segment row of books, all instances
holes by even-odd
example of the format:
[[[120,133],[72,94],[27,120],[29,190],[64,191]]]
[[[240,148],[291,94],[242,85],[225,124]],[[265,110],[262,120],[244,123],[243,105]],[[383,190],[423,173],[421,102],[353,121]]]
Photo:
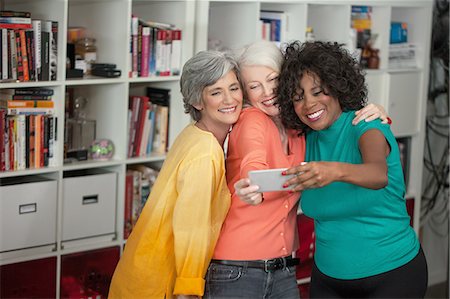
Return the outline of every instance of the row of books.
[[[30,88],[28,89],[4,89],[0,90],[0,136],[2,136],[0,143],[0,171],[19,170],[52,166],[56,164],[55,157],[56,144],[57,118],[52,115],[54,111],[54,102],[52,101],[53,89],[47,88]]]
[[[288,24],[288,14],[282,11],[271,11],[261,10],[260,13],[261,39],[275,42],[279,45],[281,42],[286,41],[287,36]]]
[[[10,81],[41,81],[56,80],[57,75],[58,21],[32,19],[29,17],[2,17],[2,12],[0,12],[0,79]],[[12,14],[25,15],[30,13],[24,12],[9,12]]]
[[[128,141],[128,157],[136,157],[145,156],[154,153],[164,154],[167,150],[168,144],[169,105],[170,95],[170,90],[166,89],[154,88],[147,87],[147,96],[132,95],[129,100],[128,123],[129,140]]]
[[[38,168],[56,165],[56,161],[57,122],[57,118],[51,115],[44,115],[40,114],[36,115],[7,115],[5,109],[0,109],[0,136],[4,136],[0,142],[0,171],[24,170],[30,168]]]
[[[129,54],[130,60],[130,65],[129,76],[133,78],[139,77],[179,75],[181,68],[181,45],[182,31],[173,25],[142,20],[135,16],[132,16],[131,23],[131,31],[130,50]]]
[[[135,225],[151,191],[152,186],[156,180],[159,170],[142,165],[133,165],[128,168],[126,173],[125,192],[124,222],[124,239],[127,239],[132,230]]]

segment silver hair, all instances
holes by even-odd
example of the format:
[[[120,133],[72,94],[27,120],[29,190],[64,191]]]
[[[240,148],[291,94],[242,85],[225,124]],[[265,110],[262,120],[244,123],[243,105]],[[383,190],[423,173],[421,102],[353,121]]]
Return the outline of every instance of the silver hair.
[[[242,48],[235,51],[235,55],[239,66],[241,69],[246,66],[264,66],[270,68],[278,73],[280,72],[283,61],[283,55],[280,49],[276,45],[275,43],[270,41],[261,40],[252,43]],[[247,92],[246,88],[243,88],[244,98],[244,105],[246,106],[250,105],[248,98]]]
[[[277,72],[280,72],[281,67],[283,60],[283,55],[281,51],[274,42],[262,40],[261,41],[257,41],[250,44],[241,49],[236,52],[238,64],[241,69],[244,66],[265,66],[270,68]]]
[[[194,106],[202,103],[202,93],[205,87],[213,85],[220,79],[229,72],[233,70],[238,77],[238,66],[234,57],[230,53],[208,50],[210,51],[200,51],[191,58],[184,64],[180,82],[180,87],[183,98],[185,113],[189,113],[192,118],[196,121],[201,120],[201,113]]]

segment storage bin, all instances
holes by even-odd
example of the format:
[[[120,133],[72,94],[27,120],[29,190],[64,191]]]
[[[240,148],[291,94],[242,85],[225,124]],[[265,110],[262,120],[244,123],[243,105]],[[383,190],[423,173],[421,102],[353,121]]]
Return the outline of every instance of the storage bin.
[[[11,264],[0,266],[0,298],[56,298],[56,274],[57,270],[56,263],[56,256],[47,258]]]
[[[105,172],[97,170],[93,171],[77,171],[64,174],[63,183],[63,205],[62,240],[65,241],[109,234],[113,234],[115,230],[116,202],[116,191],[117,173]]]
[[[110,284],[115,268],[119,260],[120,252],[120,246],[113,247],[64,255],[61,258],[61,289],[60,298],[67,298],[76,299],[83,298],[107,298]]]
[[[56,222],[57,182],[40,176],[28,176],[26,177],[17,177],[0,179],[0,252],[52,244],[56,242]]]

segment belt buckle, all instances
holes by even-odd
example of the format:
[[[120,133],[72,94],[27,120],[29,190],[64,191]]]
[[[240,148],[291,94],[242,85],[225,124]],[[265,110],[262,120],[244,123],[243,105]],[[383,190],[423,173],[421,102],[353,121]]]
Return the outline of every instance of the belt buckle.
[[[265,260],[264,263],[264,271],[267,273],[271,271],[269,270],[268,267],[270,260]]]
[[[286,268],[286,260],[283,258],[274,258],[276,259],[269,260],[265,260],[264,263],[264,271],[268,273],[269,272],[277,270]]]

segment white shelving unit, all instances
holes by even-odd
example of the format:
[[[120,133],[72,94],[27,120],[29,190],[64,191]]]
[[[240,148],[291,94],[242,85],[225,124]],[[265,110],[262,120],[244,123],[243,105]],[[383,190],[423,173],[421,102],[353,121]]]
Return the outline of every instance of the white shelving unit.
[[[0,266],[55,256],[57,260],[56,289],[56,297],[60,297],[61,285],[60,281],[62,257],[68,254],[117,246],[122,250],[125,243],[123,238],[125,175],[127,165],[161,163],[166,156],[161,154],[135,158],[127,158],[127,143],[128,139],[127,116],[129,95],[145,95],[146,87],[158,87],[171,89],[169,140],[169,146],[178,134],[190,121],[189,116],[184,113],[181,95],[179,91],[179,76],[135,78],[128,78],[131,16],[135,15],[141,19],[173,24],[182,30],[182,64],[193,55],[195,11],[195,2],[186,0],[173,1],[117,0],[5,0],[0,2],[1,10],[30,11],[32,18],[58,21],[58,58],[57,81],[6,83],[0,83],[0,89],[39,87],[50,88],[54,90],[53,100],[56,108],[58,145],[56,150],[58,159],[56,166],[36,169],[0,172],[0,182],[31,177],[39,179],[45,177],[57,182],[56,218],[54,242],[31,248],[18,248],[14,250],[0,252]],[[93,172],[101,170],[116,173],[115,198],[108,198],[114,205],[114,233],[64,241],[64,222],[68,217],[64,215],[64,207],[67,203],[64,197],[64,178],[72,172],[81,171]],[[107,138],[113,141],[115,148],[114,156],[110,161],[102,162],[91,160],[64,164],[63,157],[65,91],[68,87],[88,98],[87,117],[96,120],[97,138]],[[90,35],[96,38],[97,54],[97,62],[115,63],[122,72],[121,77],[112,79],[96,77],[80,79],[65,79],[67,31],[69,27],[84,27]],[[0,239],[7,238],[14,234],[15,223],[7,223],[5,219],[0,221]],[[11,216],[16,221],[21,221],[19,217]],[[79,222],[90,220],[80,217]],[[34,195],[30,194],[29,197],[32,202]],[[0,201],[3,193],[0,188]],[[6,231],[6,226],[12,227]]]
[[[241,1],[237,0],[206,1],[197,1],[197,17],[195,39],[195,51],[206,49],[210,46],[222,49],[235,49],[260,39],[259,22],[260,10],[271,10],[285,13],[287,17],[286,39],[280,43],[296,40],[304,41],[307,27],[312,26],[317,40],[337,41],[348,45],[350,40],[351,10],[352,5],[372,6],[371,25],[371,32],[379,35],[374,48],[379,49],[380,61],[380,68],[375,70],[367,70],[367,80],[369,91],[369,102],[383,104],[393,121],[392,129],[396,137],[405,137],[410,139],[409,167],[406,198],[414,198],[414,209],[413,226],[418,234],[419,230],[425,124],[429,66],[429,56],[433,0],[399,0],[395,1],[379,0],[355,1],[333,0],[324,1],[282,0]],[[416,46],[416,68],[389,68],[390,22],[406,22],[408,26],[408,42]],[[299,281],[299,284],[307,283],[308,279]]]

